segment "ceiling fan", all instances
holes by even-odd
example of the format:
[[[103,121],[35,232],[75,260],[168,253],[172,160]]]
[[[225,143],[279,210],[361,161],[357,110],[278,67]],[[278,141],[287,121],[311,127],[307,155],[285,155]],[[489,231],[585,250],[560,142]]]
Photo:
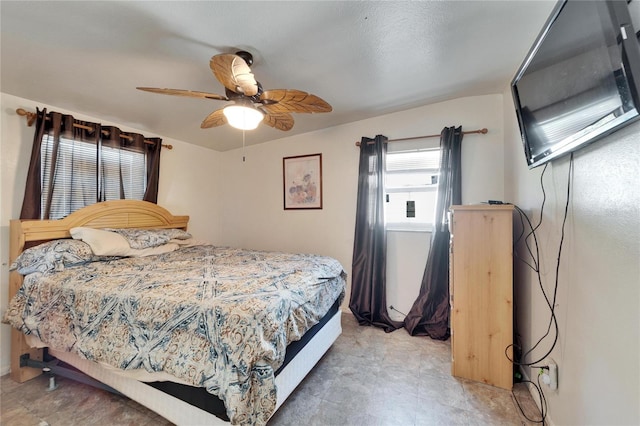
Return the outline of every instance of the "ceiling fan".
[[[234,127],[245,130],[251,130],[256,128],[260,122],[277,129],[284,131],[290,130],[294,124],[292,113],[322,113],[332,111],[332,107],[325,101],[319,97],[300,90],[286,89],[263,90],[262,86],[255,78],[250,68],[253,63],[253,57],[249,52],[240,51],[235,54],[219,54],[212,57],[210,61],[210,67],[214,75],[225,88],[225,96],[211,93],[177,89],[142,87],[136,87],[140,90],[156,93],[233,102],[233,104],[217,110],[208,115],[201,124],[201,128],[210,128],[220,126],[228,123]]]

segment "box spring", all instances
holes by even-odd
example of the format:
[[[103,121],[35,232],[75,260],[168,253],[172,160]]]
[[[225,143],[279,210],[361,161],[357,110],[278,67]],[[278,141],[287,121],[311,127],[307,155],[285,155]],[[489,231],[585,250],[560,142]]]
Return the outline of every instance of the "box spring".
[[[160,382],[151,382],[146,384],[173,396],[210,413],[226,421],[229,421],[223,401],[214,395],[210,394],[204,389],[183,384],[166,381]],[[338,312],[339,308],[338,300],[329,311],[319,322],[306,332],[300,340],[292,342],[287,347],[284,363],[275,373],[276,377],[307,344],[328,321]]]

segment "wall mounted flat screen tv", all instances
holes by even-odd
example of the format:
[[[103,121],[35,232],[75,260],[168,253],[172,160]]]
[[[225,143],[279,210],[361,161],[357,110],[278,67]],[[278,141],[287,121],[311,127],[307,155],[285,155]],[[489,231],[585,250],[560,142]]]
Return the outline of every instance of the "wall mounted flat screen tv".
[[[595,1],[561,0],[557,4],[537,39],[511,83],[511,87],[527,161],[529,168],[533,168],[573,151],[611,133],[638,118],[640,114],[640,46],[632,18],[640,0],[629,3],[625,0]]]

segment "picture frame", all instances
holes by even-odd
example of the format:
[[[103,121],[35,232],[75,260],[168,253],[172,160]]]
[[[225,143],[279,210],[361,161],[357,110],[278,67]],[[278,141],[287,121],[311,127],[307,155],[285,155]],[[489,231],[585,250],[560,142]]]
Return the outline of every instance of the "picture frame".
[[[285,210],[306,209],[322,209],[323,203],[322,180],[322,153],[288,157],[283,157],[283,197]]]

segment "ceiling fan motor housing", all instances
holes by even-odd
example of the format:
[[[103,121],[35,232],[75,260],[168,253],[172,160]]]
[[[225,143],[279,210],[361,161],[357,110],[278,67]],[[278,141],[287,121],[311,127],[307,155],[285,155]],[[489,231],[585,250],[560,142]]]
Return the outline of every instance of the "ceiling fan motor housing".
[[[253,63],[253,58],[252,54],[246,51],[240,51],[236,52],[236,55],[243,59],[248,66],[250,67]]]

